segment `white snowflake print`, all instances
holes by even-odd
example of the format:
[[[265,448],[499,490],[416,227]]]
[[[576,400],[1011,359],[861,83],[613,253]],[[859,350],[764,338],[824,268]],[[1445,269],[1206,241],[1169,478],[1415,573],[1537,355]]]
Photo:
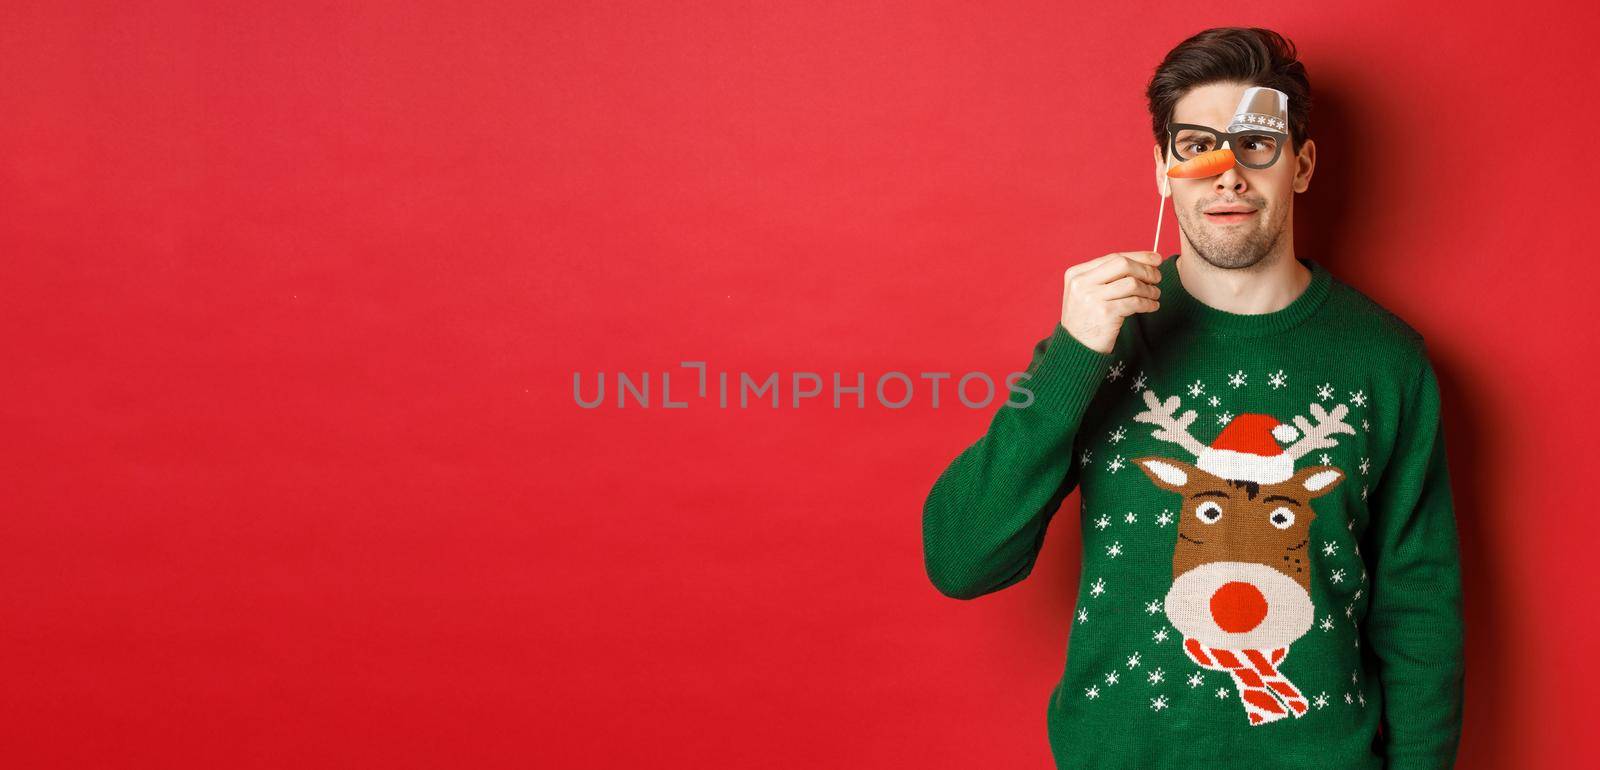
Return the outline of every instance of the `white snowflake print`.
[[[1323,550],[1323,554],[1327,556],[1332,556],[1337,554],[1337,543],[1330,541],[1324,544]]]
[[[1224,412],[1217,415],[1217,423],[1220,425],[1225,425],[1233,420],[1233,416],[1231,412]]]
[[[1152,615],[1162,611],[1162,605],[1160,601],[1151,600],[1145,606],[1146,613]]]
[[[1098,686],[1091,686],[1085,690],[1086,697],[1093,699],[1098,698],[1099,694]]]
[[[1350,399],[1355,406],[1364,407],[1366,403],[1367,396],[1365,395],[1363,390],[1357,390],[1350,393]]]
[[[1193,671],[1186,681],[1192,689],[1200,686],[1203,682],[1203,678],[1198,671]]]
[[[1353,696],[1348,692],[1344,694],[1344,699],[1347,704],[1353,704]]]
[[[1173,521],[1173,518],[1169,510],[1164,509],[1162,513],[1158,515],[1156,520],[1159,525],[1164,527]]]
[[[1370,465],[1369,458],[1363,457],[1358,465],[1359,470],[1363,475],[1367,475]]]
[[[1358,589],[1351,598],[1355,600],[1359,600],[1362,594],[1363,593],[1361,589]]]
[[[1158,667],[1146,676],[1150,684],[1158,684],[1164,682],[1164,674],[1162,669]]]
[[[1352,604],[1346,606],[1345,611],[1347,618],[1353,618],[1353,609],[1354,605]]]
[[[1330,383],[1325,383],[1317,388],[1317,395],[1319,399],[1325,401],[1333,397],[1333,388]]]
[[[1218,699],[1226,699],[1228,696],[1228,690],[1224,687],[1219,687],[1215,694]]]
[[[1330,615],[1322,620],[1318,625],[1325,631],[1331,630],[1334,626],[1332,616]]]
[[[1326,453],[1322,453],[1319,457],[1319,461],[1323,464],[1331,464],[1332,460],[1330,456]]]
[[[1269,376],[1269,384],[1275,389],[1286,387],[1286,376],[1281,368]]]
[[[1333,583],[1338,584],[1343,582],[1345,574],[1343,569],[1336,569],[1330,574],[1330,578]]]
[[[1105,514],[1101,514],[1099,518],[1095,520],[1095,525],[1097,528],[1102,530],[1109,526],[1110,522],[1109,518]]]
[[[1362,429],[1365,431],[1370,431],[1369,423],[1365,418],[1361,422]]]
[[[1140,664],[1140,654],[1136,652],[1128,658],[1126,662],[1127,667],[1130,669],[1137,668]]]
[[[1205,393],[1204,386],[1202,381],[1197,379],[1192,385],[1188,386],[1188,392],[1191,397],[1197,397]]]
[[[1353,531],[1354,520],[1352,519],[1347,522],[1347,530]]]
[[[1106,546],[1108,556],[1114,558],[1118,556],[1122,553],[1122,546],[1120,545],[1120,541],[1115,541],[1112,545]]]
[[[1360,578],[1361,582],[1366,582],[1367,574],[1363,566],[1360,570]]]
[[[1097,578],[1095,582],[1092,585],[1090,592],[1092,596],[1097,597],[1101,595],[1105,592],[1105,584],[1103,578]]]
[[[1352,684],[1357,684],[1357,672],[1353,669],[1350,676]]]
[[[1318,694],[1313,700],[1313,705],[1320,710],[1328,705],[1328,697],[1325,691]]]
[[[1213,395],[1209,397],[1207,402],[1212,408],[1216,407],[1220,404],[1220,400],[1217,396]]]
[[[1105,674],[1105,680],[1108,686],[1111,685],[1115,685],[1118,681],[1119,674],[1114,670]]]
[[[1125,436],[1125,430],[1123,427],[1119,427],[1110,433],[1110,441],[1114,444],[1120,442]]]
[[[1088,465],[1092,454],[1091,450],[1085,449],[1082,453],[1080,463],[1082,465]]]
[[[1107,468],[1110,472],[1115,473],[1124,467],[1123,458],[1119,455],[1107,463]]]
[[[1236,389],[1245,385],[1246,384],[1247,376],[1242,370],[1239,370],[1229,377],[1229,384]]]
[[[1146,387],[1146,379],[1145,374],[1141,371],[1132,384],[1132,390],[1138,392]]]
[[[1165,641],[1168,637],[1168,633],[1166,628],[1160,628],[1155,631],[1153,635],[1153,640],[1159,643]]]
[[[1364,693],[1357,691],[1357,698],[1360,706],[1364,708],[1365,704]]]
[[[1361,490],[1361,498],[1364,502],[1367,498],[1368,492],[1368,487],[1364,484]]]
[[[1079,623],[1083,623],[1087,622],[1088,618],[1087,608],[1079,608],[1077,615],[1077,620]]]
[[[1131,524],[1136,522],[1137,518],[1136,514],[1131,511],[1126,513],[1124,518],[1125,522]]]
[[[1151,699],[1151,706],[1153,710],[1159,711],[1168,707],[1166,695],[1161,695],[1156,698]]]
[[[1120,378],[1123,372],[1123,361],[1117,361],[1109,368],[1107,375],[1107,379],[1114,381]]]

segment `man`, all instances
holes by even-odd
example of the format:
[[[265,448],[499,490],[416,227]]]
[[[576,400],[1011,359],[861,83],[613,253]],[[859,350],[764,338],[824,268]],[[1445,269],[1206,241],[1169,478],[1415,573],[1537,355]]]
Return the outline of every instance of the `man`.
[[[1461,725],[1464,671],[1459,556],[1436,375],[1419,332],[1293,248],[1293,195],[1308,189],[1317,157],[1307,133],[1310,87],[1291,43],[1266,29],[1209,29],[1181,43],[1161,62],[1148,88],[1158,186],[1176,154],[1208,147],[1174,148],[1174,123],[1225,131],[1247,88],[1266,87],[1288,94],[1287,145],[1264,169],[1236,164],[1209,177],[1167,179],[1181,231],[1181,252],[1166,262],[1155,252],[1118,252],[1067,269],[1061,319],[1035,347],[1024,385],[1033,398],[1001,406],[985,433],[939,475],[925,503],[923,523],[926,572],[947,596],[969,600],[1016,584],[1031,573],[1049,521],[1070,491],[1081,486],[1084,557],[1066,667],[1047,705],[1048,738],[1061,768],[1447,768],[1453,765]]]

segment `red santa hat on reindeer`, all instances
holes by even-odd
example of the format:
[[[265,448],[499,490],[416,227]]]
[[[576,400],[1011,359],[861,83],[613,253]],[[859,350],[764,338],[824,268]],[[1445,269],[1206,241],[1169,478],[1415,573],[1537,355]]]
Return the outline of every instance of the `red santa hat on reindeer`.
[[[1300,432],[1292,425],[1281,422],[1270,414],[1246,413],[1234,417],[1208,447],[1199,453],[1195,464],[1198,468],[1225,479],[1256,482],[1263,485],[1277,483],[1287,480],[1294,474],[1294,458],[1280,446],[1278,442],[1290,443],[1299,438]]]

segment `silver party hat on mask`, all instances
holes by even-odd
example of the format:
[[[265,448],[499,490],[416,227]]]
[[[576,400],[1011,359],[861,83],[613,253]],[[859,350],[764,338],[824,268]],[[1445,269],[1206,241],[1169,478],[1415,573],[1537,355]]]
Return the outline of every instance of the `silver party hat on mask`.
[[[1257,128],[1288,134],[1288,95],[1280,90],[1267,87],[1252,86],[1246,89],[1226,130],[1230,132],[1234,132]]]

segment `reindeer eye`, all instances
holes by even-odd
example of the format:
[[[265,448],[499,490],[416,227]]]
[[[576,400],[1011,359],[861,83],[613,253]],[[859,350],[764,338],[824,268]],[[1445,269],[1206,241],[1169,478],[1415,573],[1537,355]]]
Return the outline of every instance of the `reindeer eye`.
[[[1295,518],[1294,512],[1285,507],[1279,507],[1272,512],[1269,516],[1269,520],[1276,528],[1285,529],[1293,525]]]
[[[1196,515],[1203,522],[1207,524],[1215,523],[1222,515],[1222,509],[1220,505],[1214,501],[1205,501],[1196,507]]]

